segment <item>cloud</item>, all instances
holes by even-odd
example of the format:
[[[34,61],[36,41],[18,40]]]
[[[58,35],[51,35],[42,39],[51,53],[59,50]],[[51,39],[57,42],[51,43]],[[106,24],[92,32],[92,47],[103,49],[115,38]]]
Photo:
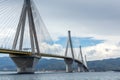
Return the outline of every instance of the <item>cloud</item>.
[[[120,42],[119,42],[115,45],[118,47],[120,47]]]
[[[65,36],[65,32],[69,29],[71,29],[74,33],[75,31],[81,34],[86,34],[86,35],[90,34],[105,35],[119,35],[120,23],[119,25],[120,17],[120,11],[119,9],[120,5],[118,4],[120,1],[116,0],[110,0],[112,1],[106,0],[107,1],[101,0],[90,0],[92,1],[84,0],[85,1],[77,0],[68,0],[62,1],[64,0],[57,1],[53,0],[49,1],[50,0],[43,0],[45,1],[40,1],[39,9],[42,16],[45,21],[46,24],[50,32],[55,33],[59,32],[59,34],[64,34]],[[57,29],[59,26],[59,30]],[[55,31],[52,30],[55,29]],[[39,1],[38,2],[39,4]]]
[[[52,54],[63,55],[64,53],[63,54],[64,50],[63,47],[59,44],[55,44],[51,45],[46,43],[42,43],[40,46],[40,52],[47,53],[48,54]]]
[[[116,44],[111,44],[108,42],[103,42],[105,43],[96,44],[98,45],[84,48],[84,52],[86,53],[89,60],[96,60],[109,58],[113,58],[120,57],[119,51],[120,53],[120,47],[116,46]]]

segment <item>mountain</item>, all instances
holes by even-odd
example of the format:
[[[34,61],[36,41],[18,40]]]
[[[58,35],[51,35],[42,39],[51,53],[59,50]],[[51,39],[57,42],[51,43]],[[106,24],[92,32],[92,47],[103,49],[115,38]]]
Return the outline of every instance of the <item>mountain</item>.
[[[93,70],[98,71],[114,71],[118,70],[119,72],[120,68],[120,58],[116,58],[112,59],[113,58],[109,59],[100,60],[92,61],[88,61],[88,67]]]
[[[63,60],[53,59],[46,59],[42,58],[44,59],[40,59],[36,67],[36,70],[65,70],[65,64]],[[10,57],[0,57],[0,70],[16,70],[16,65],[15,64]]]
[[[119,72],[120,68],[120,58],[115,58],[117,59],[108,59],[100,60],[92,61],[88,61],[88,66],[90,70],[99,71],[107,71],[116,70],[114,71],[118,70]],[[40,59],[40,60],[36,67],[36,70],[65,70],[65,64],[63,60],[55,59],[48,59],[42,58],[44,59]],[[0,70],[16,70],[16,67],[13,61],[8,57],[0,57]],[[74,66],[75,70],[77,67],[75,64]]]

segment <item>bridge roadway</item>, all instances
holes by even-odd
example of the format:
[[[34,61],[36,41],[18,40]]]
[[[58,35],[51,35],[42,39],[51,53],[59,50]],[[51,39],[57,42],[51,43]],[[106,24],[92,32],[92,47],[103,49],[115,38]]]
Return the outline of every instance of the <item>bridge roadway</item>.
[[[18,55],[22,55],[20,56],[25,55],[31,56],[34,55],[30,52],[24,51],[15,50],[7,49],[0,49],[0,53],[3,54],[9,54]],[[66,59],[73,59],[71,57],[67,57],[59,55],[53,54],[42,53],[38,54],[36,53],[35,52],[36,56],[49,57],[59,58]],[[87,71],[88,69],[80,60],[74,59],[74,60],[74,61],[80,63],[78,64],[83,64],[83,66]]]

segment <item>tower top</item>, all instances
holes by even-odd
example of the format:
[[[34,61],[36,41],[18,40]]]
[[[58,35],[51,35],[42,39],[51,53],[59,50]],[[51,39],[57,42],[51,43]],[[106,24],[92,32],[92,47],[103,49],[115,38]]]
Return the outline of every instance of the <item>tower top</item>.
[[[70,32],[72,31],[68,30],[68,34],[72,33]]]

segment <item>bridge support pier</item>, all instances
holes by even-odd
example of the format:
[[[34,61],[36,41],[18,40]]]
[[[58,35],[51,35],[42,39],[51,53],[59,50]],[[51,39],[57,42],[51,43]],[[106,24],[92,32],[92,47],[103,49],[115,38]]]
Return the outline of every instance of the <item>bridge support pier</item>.
[[[35,67],[34,69],[35,66],[38,62],[40,58],[41,57],[33,56],[20,56],[14,55],[10,55],[11,58],[15,63],[17,67],[17,72],[21,74],[27,74],[25,73],[29,74],[27,73],[32,74],[35,72]]]
[[[73,59],[64,59],[64,60],[66,64],[66,72],[73,72],[72,63],[73,65]]]
[[[78,72],[85,72],[83,65],[78,63]]]

